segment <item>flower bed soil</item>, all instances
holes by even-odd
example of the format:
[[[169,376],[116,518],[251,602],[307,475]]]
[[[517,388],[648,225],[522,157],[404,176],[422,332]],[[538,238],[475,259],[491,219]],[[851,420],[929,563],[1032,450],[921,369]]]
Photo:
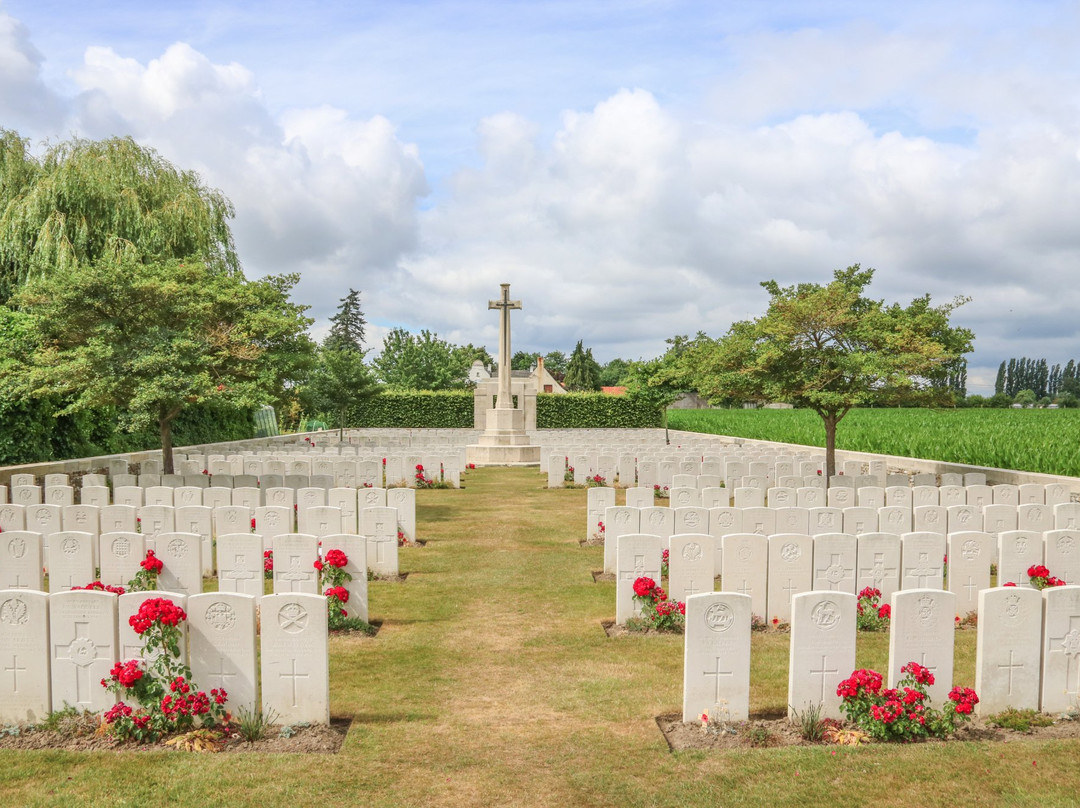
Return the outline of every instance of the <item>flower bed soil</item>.
[[[666,714],[657,717],[656,722],[671,751],[700,750],[721,750],[791,746],[829,746],[835,749],[841,747],[824,742],[811,742],[802,738],[796,725],[783,716],[751,716],[750,720],[736,725],[736,733],[707,734],[698,722],[682,723],[680,714]],[[1047,727],[1035,727],[1025,733],[992,726],[976,715],[970,723],[961,726],[953,737],[945,741],[930,739],[919,742],[934,743],[947,743],[953,741],[988,741],[1008,743],[1035,740],[1080,739],[1080,720],[1060,720]]]
[[[17,735],[0,734],[0,749],[87,751],[111,750],[119,752],[174,751],[174,747],[160,743],[148,744],[123,741],[100,729],[97,716],[85,714],[62,721],[56,730],[24,729]],[[277,753],[332,754],[339,752],[352,722],[352,718],[331,718],[330,725],[291,726],[289,737],[283,737],[280,726],[269,727],[264,738],[254,742],[247,742],[237,732],[225,737],[222,753]]]

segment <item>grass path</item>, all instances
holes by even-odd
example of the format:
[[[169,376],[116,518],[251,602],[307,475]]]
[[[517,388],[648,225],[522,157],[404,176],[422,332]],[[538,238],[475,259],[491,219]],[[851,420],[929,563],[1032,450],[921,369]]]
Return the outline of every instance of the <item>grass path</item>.
[[[4,805],[52,804],[242,806],[353,804],[419,806],[524,805],[549,806],[775,806],[779,804],[972,805],[1075,805],[1080,799],[1080,747],[1076,743],[940,744],[839,750],[824,748],[749,750],[732,754],[669,753],[654,716],[681,710],[682,637],[607,638],[599,623],[614,613],[613,584],[594,584],[590,572],[602,566],[602,549],[577,545],[584,532],[585,490],[544,490],[544,476],[532,469],[483,469],[468,473],[465,490],[418,493],[418,532],[429,544],[402,552],[405,583],[372,582],[370,614],[384,622],[377,638],[331,640],[331,708],[333,716],[351,716],[354,722],[341,753],[335,756],[23,752],[0,752],[0,789]],[[785,706],[787,646],[785,635],[754,635],[752,711],[781,711]],[[958,681],[972,684],[974,631],[958,635]],[[884,636],[860,640],[859,663],[883,667],[887,650]]]

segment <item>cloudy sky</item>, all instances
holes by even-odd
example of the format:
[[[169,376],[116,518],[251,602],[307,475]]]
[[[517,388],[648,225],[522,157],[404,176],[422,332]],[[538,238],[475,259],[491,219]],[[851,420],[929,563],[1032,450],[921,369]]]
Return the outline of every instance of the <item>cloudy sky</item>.
[[[826,282],[834,269],[857,263],[877,269],[871,295],[902,302],[929,292],[937,303],[972,296],[953,318],[977,333],[969,378],[970,392],[989,392],[1000,360],[1023,355],[1060,362],[1080,357],[1080,7],[1075,0],[924,2],[597,0],[340,0],[336,2],[0,0],[0,124],[35,141],[131,135],[225,192],[237,206],[234,233],[249,276],[299,270],[298,301],[311,305],[317,337],[349,287],[359,288],[376,346],[388,328],[429,329],[454,342],[497,345],[497,318],[485,306],[505,281],[525,305],[514,324],[514,349],[567,352],[582,338],[600,360],[656,356],[673,334],[724,333],[732,321],[759,315],[768,301],[761,280]]]

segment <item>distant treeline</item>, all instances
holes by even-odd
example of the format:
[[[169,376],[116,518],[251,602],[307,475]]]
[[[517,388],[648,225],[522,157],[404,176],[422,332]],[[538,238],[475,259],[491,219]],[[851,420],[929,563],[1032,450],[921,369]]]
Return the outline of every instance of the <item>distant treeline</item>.
[[[995,383],[995,394],[1002,394],[1012,397],[1025,390],[1032,390],[1038,398],[1048,397],[1054,398],[1061,394],[1080,396],[1080,380],[1076,361],[1071,359],[1063,366],[1059,364],[1049,365],[1046,359],[1034,359],[1022,357],[1009,359],[1000,364]]]

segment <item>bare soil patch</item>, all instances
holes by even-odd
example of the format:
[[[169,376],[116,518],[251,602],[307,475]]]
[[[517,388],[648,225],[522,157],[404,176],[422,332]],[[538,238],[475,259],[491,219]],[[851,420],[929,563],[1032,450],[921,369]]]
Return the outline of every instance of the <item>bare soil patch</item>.
[[[592,570],[592,576],[595,583],[606,582],[613,583],[617,581],[616,573],[607,573],[602,570]]]
[[[786,716],[751,716],[749,721],[736,723],[732,731],[714,734],[706,732],[698,722],[683,723],[681,713],[660,715],[655,719],[671,751],[700,750],[719,750],[797,746],[830,746],[828,742],[813,742],[802,739],[797,725],[790,722]],[[1019,732],[989,725],[983,718],[976,716],[949,740],[928,739],[925,743],[948,743],[954,741],[987,741],[1007,743],[1037,740],[1080,739],[1080,720],[1059,720],[1047,727],[1033,727],[1029,732]]]
[[[110,750],[119,752],[174,751],[175,747],[166,745],[164,741],[153,744],[143,744],[119,740],[105,731],[97,715],[83,714],[63,721],[54,731],[31,727],[20,727],[17,734],[6,734],[12,730],[5,727],[5,734],[0,735],[0,749],[86,751]],[[263,739],[252,742],[245,741],[236,731],[222,735],[222,753],[274,753],[333,754],[339,751],[351,725],[352,718],[332,718],[329,725],[295,725],[288,727],[277,725],[268,727]]]

